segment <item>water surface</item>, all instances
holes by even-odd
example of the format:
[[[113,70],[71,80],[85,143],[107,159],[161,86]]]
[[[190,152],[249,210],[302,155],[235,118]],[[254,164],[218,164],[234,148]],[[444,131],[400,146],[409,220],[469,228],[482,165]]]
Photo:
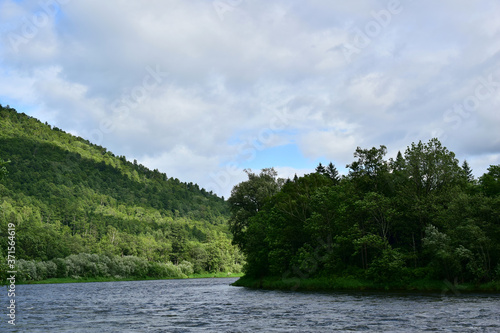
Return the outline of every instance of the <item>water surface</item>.
[[[338,292],[331,293],[252,290],[228,285],[236,279],[185,279],[175,280],[93,283],[37,285],[18,285],[16,294],[17,312],[15,329],[7,324],[6,310],[2,310],[0,331],[15,332],[319,332],[343,331],[396,332],[500,332],[500,294],[445,294]],[[7,292],[4,286],[1,290],[2,296],[2,309],[7,309]]]

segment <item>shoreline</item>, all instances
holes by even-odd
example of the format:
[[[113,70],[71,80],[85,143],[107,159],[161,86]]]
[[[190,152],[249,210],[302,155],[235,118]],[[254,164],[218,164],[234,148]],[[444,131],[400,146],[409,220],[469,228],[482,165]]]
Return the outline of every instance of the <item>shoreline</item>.
[[[383,284],[371,281],[349,277],[315,278],[302,279],[296,278],[290,278],[286,279],[275,277],[253,278],[245,276],[243,273],[234,274],[220,273],[209,273],[205,274],[195,274],[185,277],[177,277],[159,278],[155,277],[147,278],[123,278],[105,277],[83,278],[53,278],[37,281],[28,281],[15,283],[18,285],[53,284],[78,283],[113,282],[138,281],[177,280],[186,279],[225,278],[240,278],[230,285],[234,286],[255,289],[290,291],[297,291],[301,292],[306,291],[321,292],[344,291],[389,292],[437,292],[450,295],[456,295],[464,293],[500,293],[500,281],[496,281],[480,284],[468,283],[454,284],[447,280],[417,280],[405,282]]]
[[[32,281],[16,282],[16,285],[24,285],[47,284],[54,284],[77,283],[109,282],[139,281],[171,280],[190,279],[215,278],[240,278],[244,275],[241,273],[228,275],[227,273],[209,273],[205,274],[196,274],[190,275],[186,277],[177,277],[159,278],[155,277],[147,278],[136,278],[132,277],[128,278],[101,277],[87,278],[81,278],[77,279],[73,278],[54,278],[46,279],[38,281]]]
[[[244,287],[252,289],[279,290],[284,291],[319,291],[323,292],[340,291],[360,291],[391,292],[437,292],[450,295],[458,295],[464,293],[500,293],[500,281],[496,281],[482,284],[467,283],[455,284],[447,280],[418,280],[395,283],[381,283],[349,277],[315,278],[304,279],[294,278],[285,279],[277,277],[265,277],[260,279],[243,276],[231,285],[239,287]]]

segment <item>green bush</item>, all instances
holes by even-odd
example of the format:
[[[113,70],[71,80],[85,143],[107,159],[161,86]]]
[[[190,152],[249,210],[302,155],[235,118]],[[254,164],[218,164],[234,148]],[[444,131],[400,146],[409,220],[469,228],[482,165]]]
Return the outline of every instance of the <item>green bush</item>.
[[[166,269],[166,274],[168,274],[164,277],[178,278],[185,277],[180,268],[172,263],[173,262],[166,262],[168,263],[164,264]]]
[[[21,281],[40,280],[38,277],[36,265],[34,261],[28,261],[21,259],[17,261],[17,268],[18,276]]]
[[[37,278],[35,279],[39,280],[42,280],[47,278],[47,267],[45,262],[35,262],[36,272]]]
[[[194,272],[193,264],[190,262],[183,260],[178,266],[181,271],[184,275],[192,275]]]
[[[159,278],[185,278],[195,273],[194,264],[185,260],[176,265],[171,262],[162,263],[156,262],[150,262],[143,258],[132,256],[123,256],[125,257],[81,253],[71,255],[65,258],[57,258],[46,262],[40,261],[40,262],[21,260],[18,261],[18,269],[20,281],[37,281],[50,278],[65,278],[70,277],[79,279],[84,278],[110,277],[123,278],[144,278],[148,277]],[[231,266],[233,274],[241,272],[241,265],[235,264]]]
[[[148,265],[148,271],[147,276],[150,277],[157,278],[161,278],[165,276],[166,274],[166,269],[163,264],[156,262],[150,262]]]
[[[45,262],[46,270],[46,278],[54,278],[58,276],[57,273],[57,265],[52,261],[47,261],[49,262]]]
[[[400,281],[404,276],[404,269],[405,264],[404,260],[403,255],[396,250],[389,248],[383,250],[381,255],[372,262],[366,274],[368,278],[378,283],[387,282],[391,282]]]
[[[67,262],[65,259],[61,258],[57,258],[52,260],[52,261],[56,266],[56,272],[55,277],[63,278],[68,277],[68,267]]]

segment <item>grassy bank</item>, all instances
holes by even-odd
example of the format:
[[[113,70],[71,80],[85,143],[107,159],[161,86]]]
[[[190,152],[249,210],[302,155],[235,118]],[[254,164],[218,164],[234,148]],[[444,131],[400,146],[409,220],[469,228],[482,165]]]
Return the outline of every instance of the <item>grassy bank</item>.
[[[343,290],[372,291],[411,291],[455,293],[456,294],[464,292],[500,292],[500,281],[483,284],[473,284],[469,283],[459,284],[455,284],[446,280],[442,281],[436,280],[419,280],[395,283],[381,283],[349,277],[314,278],[306,279],[292,278],[286,279],[275,277],[269,277],[257,279],[244,276],[231,285],[238,286],[261,289],[303,291],[328,291]]]
[[[18,283],[16,284],[49,284],[72,283],[104,282],[132,281],[164,280],[181,279],[183,278],[125,278],[103,277],[96,277],[94,278],[53,278],[37,281],[29,281]],[[196,274],[190,275],[186,278],[192,279],[203,278],[227,278],[242,277],[243,275],[242,273],[238,274],[218,273],[207,273],[203,274]]]

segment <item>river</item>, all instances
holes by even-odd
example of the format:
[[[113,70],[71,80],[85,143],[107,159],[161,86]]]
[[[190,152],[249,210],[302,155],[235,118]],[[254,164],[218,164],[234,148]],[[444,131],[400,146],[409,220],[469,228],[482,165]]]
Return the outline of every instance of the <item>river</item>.
[[[322,332],[345,331],[386,332],[500,332],[500,294],[413,293],[377,292],[332,292],[328,293],[254,290],[229,286],[236,279],[201,279],[38,285],[20,285],[16,287],[16,327],[7,324],[6,308],[7,290],[2,286],[2,320],[0,327],[1,332],[223,332]]]

